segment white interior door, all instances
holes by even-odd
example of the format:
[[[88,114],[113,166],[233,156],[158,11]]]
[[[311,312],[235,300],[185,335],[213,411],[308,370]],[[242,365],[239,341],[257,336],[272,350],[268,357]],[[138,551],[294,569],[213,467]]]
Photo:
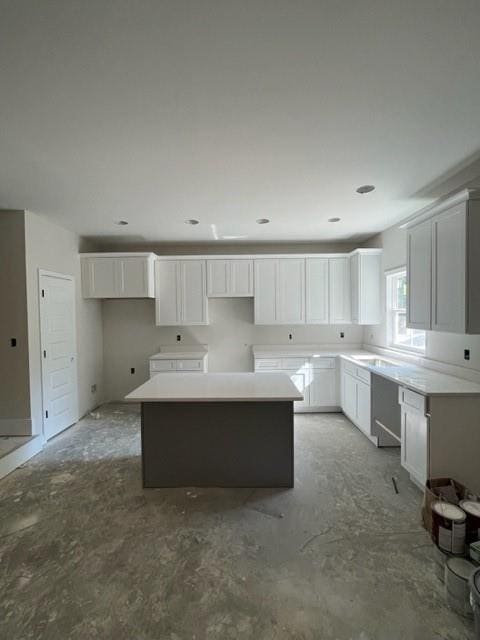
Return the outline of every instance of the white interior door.
[[[40,322],[42,375],[43,415],[44,437],[49,439],[78,420],[78,403],[76,357],[75,304],[74,281],[71,277],[39,271]]]

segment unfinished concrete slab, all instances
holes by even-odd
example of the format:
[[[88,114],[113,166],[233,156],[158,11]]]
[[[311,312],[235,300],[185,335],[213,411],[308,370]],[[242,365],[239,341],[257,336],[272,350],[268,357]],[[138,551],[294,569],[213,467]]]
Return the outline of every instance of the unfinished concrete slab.
[[[442,585],[435,577],[429,538],[420,523],[421,495],[400,467],[398,450],[378,450],[341,414],[296,415],[295,420],[295,488],[286,490],[214,489],[141,489],[139,408],[131,405],[104,405],[95,416],[89,416],[51,442],[42,453],[0,482],[0,638],[52,640],[82,639],[169,640],[467,640],[472,634],[472,625],[446,608]],[[392,476],[396,477],[399,493],[394,492]]]

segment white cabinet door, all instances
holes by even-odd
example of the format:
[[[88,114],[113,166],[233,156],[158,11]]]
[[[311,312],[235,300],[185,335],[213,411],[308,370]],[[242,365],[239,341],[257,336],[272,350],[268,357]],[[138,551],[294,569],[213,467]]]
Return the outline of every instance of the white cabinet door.
[[[363,433],[370,436],[371,432],[371,386],[361,381],[357,381],[357,418],[356,423]]]
[[[254,295],[253,276],[253,260],[247,259],[240,259],[238,260],[230,260],[230,294],[234,297],[250,297]]]
[[[329,258],[329,320],[330,324],[347,324],[351,322],[351,293],[350,270],[350,262],[348,257]]]
[[[256,259],[254,263],[255,281],[254,314],[255,320],[255,324],[276,324],[277,290],[277,271],[278,261],[275,259]]]
[[[155,290],[156,312],[156,325],[181,325],[181,310],[180,299],[181,293],[180,270],[180,262],[173,260],[157,260],[155,264]]]
[[[97,298],[114,298],[118,296],[119,289],[118,270],[118,263],[117,259],[97,258],[90,258],[85,261],[88,282],[88,286],[84,290],[84,294],[89,293],[86,297]]]
[[[431,326],[431,269],[432,247],[432,228],[431,221],[429,220],[407,230],[407,326],[411,328],[429,330]]]
[[[336,369],[311,369],[310,398],[310,405],[313,407],[332,407],[338,405],[338,399],[336,379]]]
[[[466,203],[461,204],[439,215],[432,220],[432,329],[440,331],[464,333],[466,329]]]
[[[306,322],[310,324],[327,324],[329,321],[329,262],[328,258],[306,258]]]
[[[207,260],[207,267],[208,297],[224,297],[229,295],[230,291],[230,260],[222,260]]]
[[[206,287],[206,260],[186,260],[180,262],[181,304],[181,319],[183,325],[198,325],[207,324]]]
[[[343,372],[343,403],[342,408],[344,412],[351,420],[356,421],[357,417],[357,381],[349,374]]]
[[[309,374],[306,372],[298,372],[293,373],[291,372],[285,371],[289,376],[292,381],[295,385],[298,390],[304,395],[304,401],[294,401],[294,409],[295,411],[308,408],[310,403],[309,400],[309,391],[308,378]]]
[[[151,279],[149,271],[150,263],[148,259],[141,257],[126,257],[118,260],[120,289],[118,296],[128,298],[137,298],[152,297],[153,294],[151,284]]]
[[[278,260],[278,279],[277,286],[278,290],[277,301],[277,309],[276,318],[278,323],[285,324],[305,324],[305,258],[283,258]]]
[[[401,464],[420,485],[424,486],[428,475],[428,420],[422,413],[408,410],[402,405],[401,446]]]
[[[350,278],[351,300],[351,318],[353,323],[358,323],[360,315],[360,293],[359,286],[360,266],[359,262],[360,258],[359,254],[355,254],[350,257]]]

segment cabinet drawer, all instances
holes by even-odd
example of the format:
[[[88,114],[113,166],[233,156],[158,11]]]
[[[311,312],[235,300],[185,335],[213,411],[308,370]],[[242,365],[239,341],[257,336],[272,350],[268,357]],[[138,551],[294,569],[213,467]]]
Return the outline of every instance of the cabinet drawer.
[[[154,372],[171,371],[175,371],[175,360],[150,360],[150,370]]]
[[[181,360],[176,360],[176,371],[203,371],[203,364],[202,360],[188,359]]]
[[[400,387],[399,392],[399,403],[407,408],[413,409],[425,415],[426,407],[426,400],[425,396],[402,387]]]
[[[358,379],[368,384],[370,384],[370,379],[371,375],[369,370],[364,369],[360,367],[356,367],[356,375]]]
[[[259,359],[255,360],[255,371],[268,370],[282,370],[282,363],[281,359],[270,358],[272,359]]]
[[[281,362],[281,368],[285,370],[298,370],[303,368],[308,365],[308,359],[304,358],[283,358]]]
[[[317,369],[336,369],[336,359],[331,357],[312,357],[311,362],[312,368]]]

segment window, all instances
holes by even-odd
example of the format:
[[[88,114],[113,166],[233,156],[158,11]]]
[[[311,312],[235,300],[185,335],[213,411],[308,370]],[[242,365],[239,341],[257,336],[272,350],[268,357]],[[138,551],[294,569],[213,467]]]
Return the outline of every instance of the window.
[[[391,347],[399,349],[404,349],[424,352],[426,335],[424,331],[407,328],[406,323],[407,287],[406,269],[400,269],[393,272],[388,273],[386,277],[387,325],[388,340]]]

